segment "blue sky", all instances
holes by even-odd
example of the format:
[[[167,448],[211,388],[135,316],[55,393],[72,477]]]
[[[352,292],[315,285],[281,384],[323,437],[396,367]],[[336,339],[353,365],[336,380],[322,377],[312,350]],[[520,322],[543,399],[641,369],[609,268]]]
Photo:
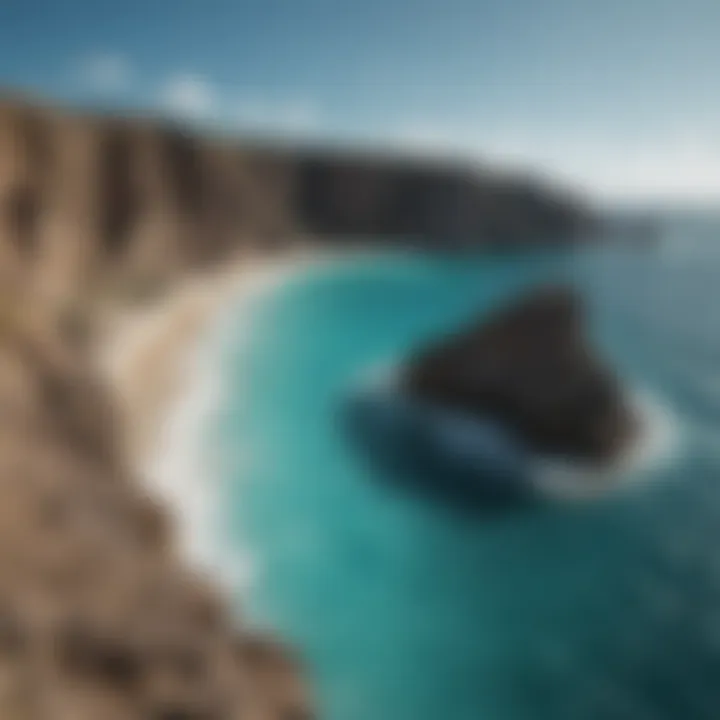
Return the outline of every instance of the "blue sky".
[[[122,0],[0,0],[0,82],[69,101],[159,111],[225,127],[452,151],[549,169],[608,198],[720,198],[720,0]]]

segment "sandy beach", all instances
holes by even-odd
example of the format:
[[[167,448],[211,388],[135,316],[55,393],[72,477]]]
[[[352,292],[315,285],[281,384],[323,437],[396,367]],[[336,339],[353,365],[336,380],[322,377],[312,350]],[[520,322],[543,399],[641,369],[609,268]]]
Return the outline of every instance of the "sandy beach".
[[[252,564],[237,551],[227,558],[219,536],[218,495],[205,451],[203,434],[220,408],[223,394],[222,379],[215,366],[218,361],[215,337],[223,332],[223,313],[227,310],[235,318],[244,312],[251,313],[255,302],[278,288],[292,277],[323,261],[323,256],[316,251],[299,249],[279,256],[242,257],[218,270],[204,275],[195,274],[176,284],[173,291],[154,302],[137,308],[124,308],[111,315],[104,325],[97,351],[99,364],[114,389],[125,433],[128,457],[150,493],[170,508],[178,524],[178,539],[182,552],[195,566],[216,571],[214,575],[225,585],[240,589],[251,582]]]
[[[143,468],[154,454],[166,419],[191,382],[197,346],[203,333],[214,321],[223,309],[231,306],[241,313],[243,305],[278,287],[292,275],[318,261],[318,256],[309,252],[299,251],[282,256],[244,257],[226,265],[222,269],[202,275],[194,275],[176,284],[172,291],[155,302],[141,307],[118,310],[105,325],[101,340],[97,348],[100,365],[115,390],[126,430],[129,453],[139,468]]]

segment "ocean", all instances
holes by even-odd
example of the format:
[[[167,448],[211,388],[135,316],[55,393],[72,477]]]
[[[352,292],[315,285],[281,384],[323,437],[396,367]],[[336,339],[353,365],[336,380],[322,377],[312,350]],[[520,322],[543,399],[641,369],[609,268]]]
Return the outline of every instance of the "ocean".
[[[710,216],[687,214],[664,218],[658,244],[640,248],[610,242],[594,249],[501,255],[431,256],[400,252],[356,254],[303,269],[273,289],[229,309],[205,346],[203,391],[214,399],[178,450],[195,453],[196,509],[215,499],[204,529],[246,618],[278,632],[302,651],[318,694],[322,720],[511,720],[717,718],[720,702],[720,221]],[[345,439],[338,419],[343,400],[364,371],[493,308],[532,284],[554,279],[570,280],[580,288],[589,306],[589,329],[597,347],[630,386],[650,396],[673,432],[656,449],[658,457],[618,490],[591,503],[553,503],[520,511],[462,512],[403,489],[379,476]]]

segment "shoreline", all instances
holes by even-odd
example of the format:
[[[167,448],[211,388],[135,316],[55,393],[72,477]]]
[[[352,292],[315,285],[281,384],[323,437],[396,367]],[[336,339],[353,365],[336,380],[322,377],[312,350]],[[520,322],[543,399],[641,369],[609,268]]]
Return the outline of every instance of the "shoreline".
[[[118,402],[124,426],[133,428],[126,440],[127,451],[134,468],[142,470],[152,456],[162,433],[163,420],[172,404],[183,394],[183,386],[193,375],[194,356],[204,334],[221,318],[223,309],[236,306],[240,312],[244,306],[265,293],[278,288],[295,274],[315,265],[321,258],[320,253],[306,251],[274,257],[245,257],[235,261],[228,267],[199,276],[191,275],[178,283],[174,290],[152,303],[139,305],[135,308],[123,307],[112,314],[96,347],[96,356],[104,376],[111,386]]]
[[[299,275],[327,264],[376,257],[376,250],[356,245],[333,251],[304,244],[277,254],[241,255],[203,274],[193,273],[175,282],[170,292],[159,295],[154,301],[112,306],[103,313],[104,322],[94,347],[95,360],[119,414],[124,458],[150,496],[169,509],[175,522],[179,552],[197,569],[210,572],[226,592],[249,587],[253,573],[253,560],[234,547],[230,555],[222,542],[222,529],[218,511],[220,474],[214,466],[210,439],[204,434],[222,405],[223,385],[220,344],[227,335],[226,320],[249,317],[254,302],[274,292]]]
[[[200,276],[192,275],[176,285],[175,289],[155,302],[130,309],[124,308],[111,318],[96,348],[100,367],[115,396],[124,432],[125,455],[148,491],[169,507],[176,521],[181,554],[201,569],[214,571],[221,583],[234,588],[247,582],[249,569],[243,557],[224,558],[218,537],[217,494],[212,486],[215,474],[209,464],[203,434],[222,401],[222,378],[217,365],[220,358],[218,346],[226,332],[225,320],[250,312],[253,302],[277,290],[294,277],[328,258],[319,250],[295,250],[282,255],[239,258],[223,268]]]

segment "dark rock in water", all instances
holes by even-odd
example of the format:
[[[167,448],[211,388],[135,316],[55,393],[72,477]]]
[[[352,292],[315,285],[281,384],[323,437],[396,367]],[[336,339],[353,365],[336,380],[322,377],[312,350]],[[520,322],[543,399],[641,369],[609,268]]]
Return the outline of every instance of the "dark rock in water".
[[[572,289],[564,286],[551,286],[537,289],[494,315],[420,352],[407,363],[403,379],[405,389],[411,396],[440,406],[485,418],[495,418],[533,451],[541,454],[602,462],[612,461],[626,449],[636,433],[636,422],[617,379],[592,351],[584,332],[584,310],[582,301]]]

